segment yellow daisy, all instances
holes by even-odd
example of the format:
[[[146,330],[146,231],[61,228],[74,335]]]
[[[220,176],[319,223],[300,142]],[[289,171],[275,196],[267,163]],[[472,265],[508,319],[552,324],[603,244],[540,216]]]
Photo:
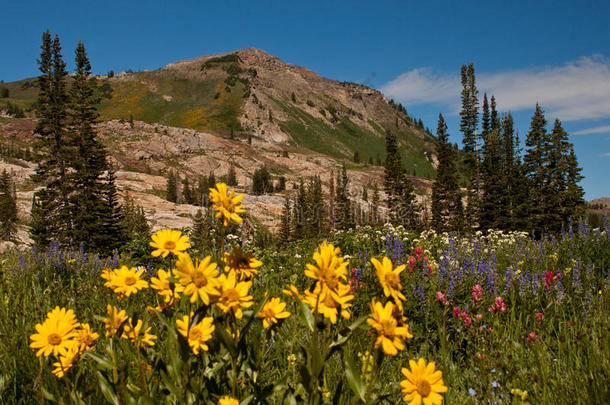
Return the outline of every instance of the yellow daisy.
[[[216,303],[219,309],[226,313],[231,309],[237,319],[241,319],[243,315],[242,308],[247,308],[253,305],[253,297],[247,294],[252,284],[252,281],[236,282],[236,273],[232,271],[227,274],[222,274],[219,279],[220,289],[220,294]]]
[[[380,302],[376,302],[373,298],[371,305],[371,313],[373,317],[367,319],[367,323],[376,330],[378,336],[375,343],[375,348],[382,347],[385,354],[390,355],[396,355],[398,351],[404,349],[403,339],[414,337],[409,330],[408,325],[398,326],[398,322],[393,315],[395,305],[391,302],[387,302],[384,307]]]
[[[448,388],[443,383],[441,370],[435,372],[435,363],[431,362],[427,364],[423,358],[420,358],[417,363],[413,360],[409,360],[410,370],[402,367],[401,372],[407,379],[400,381],[401,390],[404,395],[404,400],[411,405],[419,405],[423,403],[426,405],[441,405],[443,398],[441,394],[446,392]]]
[[[245,253],[242,250],[240,246],[236,246],[231,253],[227,252],[224,253],[224,260],[226,264],[224,270],[227,274],[231,271],[235,271],[239,277],[240,280],[249,279],[257,275],[259,266],[262,266],[262,262],[253,257],[252,250]]]
[[[346,284],[341,283],[337,285],[335,294],[322,294],[320,283],[316,283],[313,291],[307,290],[303,299],[310,307],[312,312],[314,312],[317,306],[317,312],[329,319],[332,324],[336,324],[339,313],[344,319],[349,319],[352,315],[346,310],[353,305],[349,301],[353,300],[354,296],[350,294],[350,286]]]
[[[132,318],[129,318],[124,328],[121,338],[125,339],[129,339],[133,343],[137,343],[139,338],[143,323],[141,319],[139,319],[134,327]],[[154,342],[157,338],[157,336],[149,333],[152,327],[148,326],[144,332],[140,340],[140,347],[145,345],[154,346]]]
[[[79,353],[78,347],[74,346],[67,352],[59,357],[59,361],[52,364],[54,368],[51,372],[58,378],[62,378],[68,371],[72,366],[76,358]]]
[[[181,231],[167,229],[163,229],[152,235],[152,242],[149,243],[151,247],[157,249],[150,253],[154,257],[162,256],[164,259],[170,253],[171,253],[177,256],[182,252],[190,248],[190,244],[188,243],[189,237],[185,235],[182,235]]]
[[[87,323],[81,324],[77,330],[77,338],[79,345],[79,352],[81,353],[90,349],[94,345],[95,341],[99,338],[99,334],[93,331]]]
[[[108,317],[104,318],[104,322],[106,330],[106,337],[112,337],[116,333],[119,328],[128,318],[124,309],[120,311],[115,307],[108,304],[107,307],[107,311]]]
[[[195,303],[199,298],[207,306],[210,302],[210,298],[219,294],[218,287],[219,282],[217,264],[211,262],[211,256],[207,256],[195,266],[189,254],[184,253],[179,256],[174,273],[179,280],[180,284],[184,286],[184,294],[189,295],[191,303]]]
[[[228,396],[226,396],[220,399],[219,400],[218,405],[239,405],[239,401],[236,399],[232,398]]]
[[[205,343],[212,338],[212,334],[215,329],[213,322],[214,321],[213,317],[205,317],[200,322],[189,329],[189,316],[185,315],[182,319],[175,320],[177,325],[179,333],[187,339],[189,345],[192,349],[194,354],[197,356],[200,350],[208,351],[208,345]],[[191,312],[191,317],[193,316]]]
[[[223,222],[224,226],[228,226],[231,221],[240,224],[244,221],[238,214],[245,212],[245,210],[240,203],[244,196],[241,194],[236,195],[233,188],[229,194],[225,183],[217,183],[215,188],[209,188],[210,194],[209,192],[210,199],[213,203],[212,207],[216,212],[216,218],[223,218]]]
[[[313,255],[313,259],[316,265],[308,263],[306,266],[305,275],[319,282],[322,288],[322,293],[323,297],[328,291],[332,295],[337,293],[339,287],[340,281],[346,281],[347,275],[347,267],[349,263],[345,261],[340,255],[340,249],[335,247],[331,244],[325,243],[319,245]]]
[[[78,346],[76,326],[78,325],[74,312],[57,306],[52,311],[47,314],[47,317],[43,323],[35,325],[37,333],[30,336],[30,347],[34,349],[38,349],[36,356],[43,356],[47,357],[51,353],[56,356],[66,354],[73,346]]]
[[[382,262],[379,262],[376,258],[372,258],[370,262],[374,265],[379,281],[383,288],[386,297],[392,297],[394,300],[396,305],[402,308],[402,301],[406,299],[402,292],[401,293],[402,287],[400,280],[400,273],[405,269],[406,265],[401,265],[393,269],[393,265],[389,258],[384,257]]]
[[[161,295],[164,299],[164,303],[168,305],[172,305],[178,298],[179,300],[180,295],[184,290],[184,286],[178,283],[171,285],[174,283],[170,283],[171,273],[160,268],[157,273],[157,277],[151,277],[150,286],[153,289],[157,290],[159,295]]]
[[[145,269],[137,270],[134,267],[130,268],[123,266],[121,268],[113,270],[109,275],[109,279],[104,285],[112,289],[120,298],[127,297],[138,292],[140,290],[148,287],[148,282],[142,279],[141,277]]]
[[[264,328],[268,328],[273,324],[277,323],[279,319],[284,319],[290,317],[290,312],[284,311],[287,303],[281,302],[279,298],[271,298],[262,308],[258,315],[259,317],[263,318],[263,324]]]

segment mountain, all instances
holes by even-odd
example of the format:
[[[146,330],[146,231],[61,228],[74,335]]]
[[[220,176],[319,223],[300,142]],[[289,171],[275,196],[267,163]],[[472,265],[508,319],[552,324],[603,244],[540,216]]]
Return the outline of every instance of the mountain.
[[[283,193],[291,195],[300,177],[320,175],[327,191],[331,174],[336,174],[341,164],[346,162],[351,182],[352,199],[364,205],[370,204],[362,199],[362,189],[382,184],[383,168],[377,164],[385,155],[385,131],[390,130],[397,135],[404,164],[418,189],[421,202],[426,203],[430,189],[430,179],[435,175],[435,139],[416,124],[403,108],[386,99],[379,91],[354,83],[339,82],[322,77],[305,68],[289,64],[258,49],[248,48],[229,53],[207,56],[174,63],[157,70],[112,74],[94,77],[102,100],[98,108],[101,116],[98,132],[118,169],[119,187],[123,193],[129,193],[141,203],[155,226],[187,226],[196,207],[170,203],[163,199],[167,171],[172,168],[195,183],[197,176],[213,172],[218,176],[225,176],[232,163],[236,168],[240,191],[246,193],[246,201],[264,224],[275,226],[283,204]],[[36,100],[37,82],[35,78],[0,85],[9,89],[9,98],[0,99],[0,109],[8,102],[26,110],[26,118],[0,117],[0,141],[12,143],[13,148],[30,148],[35,118],[28,110]],[[254,170],[264,165],[268,167],[274,178],[284,176],[288,182],[287,192],[261,196],[248,195]],[[3,166],[19,172],[22,180],[20,199],[24,217],[31,199],[31,183],[26,180],[33,166],[26,161],[5,161]],[[360,162],[353,162],[357,151]]]

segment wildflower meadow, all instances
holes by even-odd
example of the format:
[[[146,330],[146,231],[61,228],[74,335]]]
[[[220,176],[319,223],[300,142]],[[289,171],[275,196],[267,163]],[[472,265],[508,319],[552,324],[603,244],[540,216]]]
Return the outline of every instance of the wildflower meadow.
[[[79,248],[61,249],[54,243],[46,250],[15,251],[0,257],[0,402],[5,403],[72,403],[155,404],[159,403],[262,404],[369,404],[386,403],[433,404],[504,403],[508,404],[607,403],[610,396],[610,223],[592,230],[583,222],[568,227],[556,237],[531,238],[527,233],[491,231],[464,236],[428,231],[417,233],[389,225],[340,231],[323,240],[305,239],[277,248],[261,248],[230,237],[221,230],[233,223],[241,223],[241,197],[220,183],[209,193],[224,242],[218,251],[201,252],[191,249],[188,236],[181,230],[161,230],[150,236],[148,263],[126,254],[102,259]]]

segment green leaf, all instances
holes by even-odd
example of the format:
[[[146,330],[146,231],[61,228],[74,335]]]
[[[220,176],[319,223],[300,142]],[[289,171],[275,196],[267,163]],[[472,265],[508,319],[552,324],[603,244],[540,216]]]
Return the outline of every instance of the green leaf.
[[[96,362],[97,362],[100,369],[111,370],[116,366],[109,360],[91,352],[92,351],[85,351],[87,352],[83,353],[83,357],[89,357],[95,361]]]
[[[327,361],[343,344],[347,342],[355,330],[358,329],[367,318],[368,317],[364,316],[356,320],[349,326],[340,330],[337,334],[335,339],[331,345],[330,344],[330,349],[325,358]]]
[[[345,372],[349,385],[352,390],[361,401],[365,400],[364,396],[365,394],[365,387],[361,379],[360,372],[356,366],[350,354],[344,351],[344,356]]]
[[[215,334],[231,354],[234,357],[237,353],[237,347],[232,337],[227,333],[223,324],[222,323],[218,323],[215,328],[214,332]]]
[[[309,306],[305,303],[301,301],[300,302],[301,308],[301,312],[302,312],[309,330],[313,333],[315,325],[314,317]]]
[[[119,405],[119,401],[114,389],[103,374],[98,370],[97,373],[99,385],[102,392],[107,401],[115,405]]]

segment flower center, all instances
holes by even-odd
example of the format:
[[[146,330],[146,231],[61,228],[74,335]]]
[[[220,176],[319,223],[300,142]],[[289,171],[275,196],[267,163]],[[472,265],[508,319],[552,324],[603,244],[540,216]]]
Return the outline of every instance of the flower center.
[[[125,284],[129,286],[130,286],[136,283],[136,278],[132,276],[127,276],[125,279]]]
[[[400,283],[400,281],[398,275],[392,272],[388,272],[390,273],[386,273],[386,277],[385,278],[388,285],[390,287],[393,289],[399,289]]]
[[[394,336],[394,330],[396,325],[396,321],[393,319],[387,319],[381,321],[381,325],[383,329],[383,333],[384,335],[389,337]]]
[[[416,388],[417,392],[423,397],[428,397],[431,391],[431,387],[428,381],[426,380],[419,380],[417,383]]]
[[[201,338],[202,334],[200,329],[198,328],[192,328],[189,334],[189,338],[192,340],[198,340]]]
[[[167,240],[169,241],[165,241],[163,245],[164,249],[170,250],[174,250],[176,248],[176,244],[175,241],[171,240]]]
[[[231,289],[226,290],[224,294],[224,295],[226,299],[229,303],[238,302],[239,302],[241,297],[238,291],[234,288],[229,288]]]
[[[59,345],[62,341],[62,339],[60,335],[56,333],[53,333],[48,336],[48,342],[49,344],[54,346]]]
[[[199,270],[195,270],[192,275],[192,279],[197,288],[205,287],[208,283],[207,278],[204,273]]]

